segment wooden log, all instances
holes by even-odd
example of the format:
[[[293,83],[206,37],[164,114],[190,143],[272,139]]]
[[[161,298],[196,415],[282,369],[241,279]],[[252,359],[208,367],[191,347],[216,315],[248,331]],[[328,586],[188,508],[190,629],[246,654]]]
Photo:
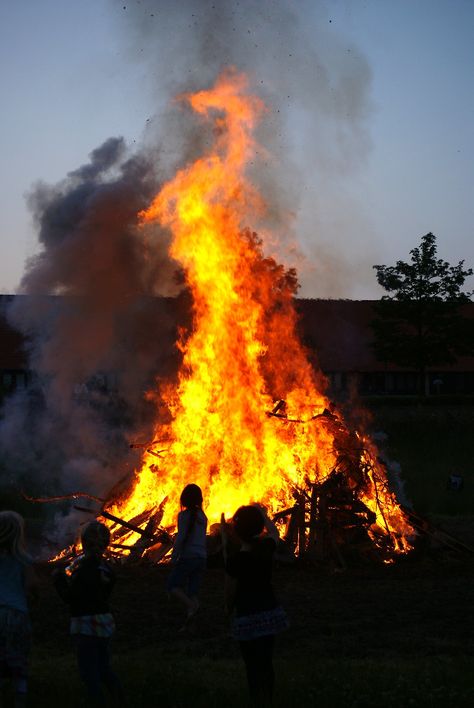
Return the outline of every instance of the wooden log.
[[[85,508],[75,505],[74,508],[80,511],[88,513],[97,514],[97,516],[101,516],[109,520],[113,521],[121,526],[153,540],[154,536],[148,533],[139,527],[135,525],[109,513],[102,509],[98,512],[92,511],[89,509]]]
[[[143,443],[130,443],[129,446],[132,450],[133,449],[147,448],[160,443],[159,439],[154,441]]]
[[[312,489],[309,513],[309,528],[307,549],[310,550],[314,549],[316,539],[318,524],[318,498],[317,485],[313,485]]]
[[[297,502],[292,509],[284,538],[284,541],[290,545],[292,549],[295,549],[297,544],[298,518],[299,506]]]
[[[129,545],[113,542],[112,542],[108,545],[112,548],[116,549],[127,550],[131,551],[133,548],[134,547]]]
[[[99,503],[103,503],[107,500],[84,492],[77,492],[64,495],[47,497],[32,497],[27,495],[21,490],[18,491],[24,499],[30,502],[37,503],[48,503],[66,501],[72,499],[82,498],[86,498]]]
[[[274,522],[279,521],[291,515],[294,509],[294,506],[291,507],[276,513],[273,517],[272,516]]]
[[[304,496],[301,496],[298,506],[297,519],[297,528],[298,548],[297,552],[299,557],[303,556],[306,550],[306,501]]]
[[[173,543],[171,539],[170,540],[158,543],[150,547],[147,551],[145,558],[145,560],[148,560],[153,563],[159,563],[167,554],[171,550]]]
[[[474,554],[474,549],[469,546],[462,541],[456,538],[444,530],[437,527],[428,520],[404,506],[400,507],[407,516],[409,520],[421,534],[425,534],[445,545],[459,552],[461,551]]]
[[[144,511],[132,518],[127,520],[130,524],[141,527],[143,523],[147,522],[150,517],[153,513],[155,509],[155,506]]]
[[[166,449],[162,449],[157,451],[153,451],[153,450],[147,448],[146,451],[148,453],[158,458],[162,459],[163,456],[159,453],[166,452]]]

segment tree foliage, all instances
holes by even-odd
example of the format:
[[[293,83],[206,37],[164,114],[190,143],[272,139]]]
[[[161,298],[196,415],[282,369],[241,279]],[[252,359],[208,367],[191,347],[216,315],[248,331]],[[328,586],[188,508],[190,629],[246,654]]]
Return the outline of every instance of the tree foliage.
[[[464,260],[453,266],[437,257],[436,238],[431,232],[422,237],[420,246],[410,250],[411,262],[397,261],[396,266],[374,265],[378,282],[387,292],[377,304],[376,309],[377,319],[372,323],[375,336],[374,347],[378,359],[417,371],[420,376],[420,387],[427,368],[453,363],[459,355],[474,353],[474,320],[465,316],[462,306],[470,300],[473,292],[462,292],[466,278],[474,273],[471,268],[464,269]]]

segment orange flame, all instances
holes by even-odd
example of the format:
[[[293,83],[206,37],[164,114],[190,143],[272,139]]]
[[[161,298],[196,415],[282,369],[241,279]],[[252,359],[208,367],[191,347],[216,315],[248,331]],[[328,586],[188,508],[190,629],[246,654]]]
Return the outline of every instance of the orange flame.
[[[181,97],[205,120],[214,122],[215,142],[209,153],[177,173],[158,193],[149,208],[139,214],[141,225],[156,221],[172,230],[171,256],[182,265],[193,299],[193,330],[188,339],[178,342],[184,357],[177,387],[159,391],[171,414],[172,422],[157,426],[154,435],[165,449],[161,459],[146,451],[132,493],[109,509],[127,520],[157,506],[168,496],[163,525],[173,527],[179,508],[179,492],[191,481],[203,488],[206,512],[211,522],[219,520],[222,511],[228,518],[240,505],[260,501],[273,512],[294,504],[293,489],[325,479],[338,463],[336,433],[319,417],[331,404],[321,392],[325,385],[321,374],[315,373],[297,336],[293,297],[295,289],[294,274],[263,254],[261,241],[246,226],[253,218],[264,213],[264,202],[243,174],[257,147],[251,135],[265,108],[259,98],[247,95],[247,77],[232,70],[223,73],[212,89]],[[398,538],[399,551],[408,546],[404,538],[411,530],[386,485],[376,485],[375,477],[364,489],[364,503],[377,514],[377,528]],[[285,416],[269,415],[278,399],[285,400]],[[373,463],[377,456],[364,446]],[[386,479],[380,468],[376,477]]]

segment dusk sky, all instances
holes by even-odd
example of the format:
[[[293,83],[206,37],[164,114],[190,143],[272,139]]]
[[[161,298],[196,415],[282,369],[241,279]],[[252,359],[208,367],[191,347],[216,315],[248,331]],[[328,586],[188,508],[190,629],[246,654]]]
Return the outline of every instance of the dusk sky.
[[[215,1],[215,6],[236,9],[235,31],[242,56],[242,69],[250,73],[254,92],[264,85],[264,99],[271,110],[282,114],[278,141],[272,135],[268,149],[276,148],[275,161],[266,168],[281,174],[280,187],[286,193],[285,208],[294,212],[292,228],[301,254],[295,257],[301,275],[302,295],[313,297],[374,298],[382,295],[371,266],[409,259],[409,252],[429,230],[438,237],[438,256],[454,264],[463,258],[467,266],[474,266],[474,0],[368,0],[225,2]],[[174,88],[189,86],[189,74],[197,88],[201,74],[189,39],[200,32],[201,8],[208,34],[212,2],[149,0],[83,0],[79,3],[61,0],[0,1],[1,152],[0,233],[2,256],[0,263],[0,293],[13,293],[19,285],[26,260],[38,252],[37,238],[25,198],[38,181],[55,185],[88,160],[88,155],[110,137],[123,136],[131,153],[156,141],[166,141],[162,116],[170,104]],[[217,62],[215,55],[202,75],[208,86]],[[237,65],[235,46],[228,58]],[[257,19],[251,11],[252,5],[259,10]]]

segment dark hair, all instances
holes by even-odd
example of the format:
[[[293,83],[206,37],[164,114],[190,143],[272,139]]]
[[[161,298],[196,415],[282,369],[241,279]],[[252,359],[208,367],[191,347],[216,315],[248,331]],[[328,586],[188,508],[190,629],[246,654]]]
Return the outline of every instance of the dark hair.
[[[81,541],[84,552],[100,555],[105,551],[110,541],[110,531],[102,522],[94,521],[86,525],[81,532]]]
[[[242,541],[249,543],[264,530],[265,524],[264,516],[259,508],[255,506],[241,506],[235,513],[233,517],[233,526],[236,533]]]
[[[202,508],[203,498],[202,492],[199,486],[195,484],[188,484],[183,490],[181,494],[180,501],[181,507],[190,509],[195,508]]]
[[[191,516],[190,517],[183,542],[183,547],[187,542],[191,535],[195,525],[198,511],[202,508],[203,498],[202,491],[198,485],[192,483],[186,486],[181,493],[180,500],[181,507],[189,510]]]

